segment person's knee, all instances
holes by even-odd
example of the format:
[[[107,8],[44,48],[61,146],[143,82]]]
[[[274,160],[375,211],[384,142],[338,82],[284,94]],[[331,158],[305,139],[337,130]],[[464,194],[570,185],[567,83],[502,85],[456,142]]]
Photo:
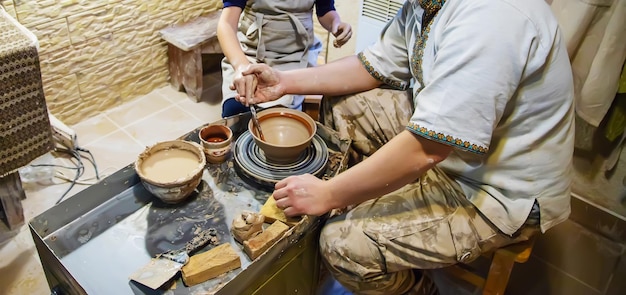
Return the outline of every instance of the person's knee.
[[[337,239],[339,239],[335,230],[334,230],[328,226],[324,226],[320,234],[319,244],[322,257],[326,262],[332,265],[336,265],[339,261],[345,259],[340,253],[344,253],[349,249],[343,249],[345,245],[344,243],[339,243]]]
[[[222,103],[222,118],[224,118],[236,115],[247,112],[250,109],[233,98],[229,98]]]
[[[320,237],[320,251],[326,265],[337,281],[351,291],[363,294],[402,294],[413,285],[415,281],[411,271],[407,270],[402,272],[387,272],[384,259],[375,242],[367,237],[360,227],[348,225],[339,227],[332,224],[324,227]]]
[[[361,228],[353,224],[347,225],[342,222],[333,223],[331,222],[322,229],[319,242],[320,248],[320,252],[325,262],[336,272],[340,272],[356,280],[366,280],[366,278],[382,274],[384,270],[384,260],[381,255],[379,250],[373,241],[365,235]]]

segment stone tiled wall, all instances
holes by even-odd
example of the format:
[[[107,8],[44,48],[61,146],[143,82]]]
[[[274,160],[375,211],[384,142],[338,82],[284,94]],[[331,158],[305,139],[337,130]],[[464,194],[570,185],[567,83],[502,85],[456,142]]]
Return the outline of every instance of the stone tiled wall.
[[[222,0],[57,0],[42,1],[28,0],[0,0],[5,9],[38,37],[40,45],[40,61],[44,90],[48,106],[52,113],[67,124],[72,124],[105,110],[147,93],[156,88],[166,85],[168,78],[166,44],[160,37],[158,31],[169,24],[185,21],[222,7]]]

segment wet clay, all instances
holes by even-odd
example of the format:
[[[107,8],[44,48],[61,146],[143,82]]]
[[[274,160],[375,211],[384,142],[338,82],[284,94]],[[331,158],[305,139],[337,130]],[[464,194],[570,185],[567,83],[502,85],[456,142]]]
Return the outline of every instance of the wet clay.
[[[236,240],[241,243],[253,237],[262,232],[262,226],[264,222],[264,216],[257,213],[252,212],[248,211],[244,211],[233,219],[232,228],[232,232],[235,239]]]
[[[200,162],[197,155],[190,151],[175,149],[167,149],[165,150],[161,150],[154,153],[144,160],[142,167],[143,172],[146,177],[154,182],[165,183],[176,181],[176,180],[190,176],[197,169]]]
[[[264,130],[265,142],[276,145],[295,145],[308,140],[311,135],[310,127],[298,120],[289,117],[279,116],[268,117],[270,118],[264,117],[261,121],[261,128]]]
[[[212,136],[207,138],[203,138],[205,141],[210,142],[222,142],[226,140],[228,138],[224,135],[222,136]]]

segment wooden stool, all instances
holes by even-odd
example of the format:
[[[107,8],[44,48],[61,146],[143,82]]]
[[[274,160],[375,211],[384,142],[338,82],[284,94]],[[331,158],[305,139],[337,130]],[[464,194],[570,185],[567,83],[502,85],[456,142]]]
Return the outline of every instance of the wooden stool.
[[[221,10],[217,10],[206,15],[198,17],[186,23],[174,25],[163,29],[160,32],[162,38],[168,42],[168,63],[170,75],[170,82],[173,87],[179,91],[185,91],[189,97],[195,100],[196,102],[201,100],[203,85],[203,77],[202,54],[221,54],[222,52],[217,39],[217,24],[221,15]]]
[[[463,280],[483,290],[483,294],[504,294],[506,288],[510,277],[511,272],[515,263],[525,263],[529,259],[535,240],[534,235],[530,240],[506,246],[498,249],[490,253],[485,253],[484,255],[491,258],[490,268],[486,278],[479,275],[467,265],[462,264],[458,264],[447,268],[448,273],[455,277]]]
[[[302,110],[310,116],[313,120],[318,121],[319,122],[321,101],[323,96],[321,95],[307,95],[304,99],[302,107]]]
[[[23,189],[20,177],[18,172],[14,172],[0,178],[0,209],[2,216],[7,225],[9,230],[15,230],[25,223],[23,209],[21,202],[21,200],[25,198],[25,193]]]

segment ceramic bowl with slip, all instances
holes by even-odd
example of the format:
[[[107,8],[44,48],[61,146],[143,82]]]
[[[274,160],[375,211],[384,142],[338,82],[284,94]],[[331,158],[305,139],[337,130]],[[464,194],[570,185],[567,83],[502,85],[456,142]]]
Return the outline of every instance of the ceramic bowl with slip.
[[[268,161],[274,163],[288,164],[293,163],[301,156],[305,149],[311,146],[311,141],[316,133],[317,127],[316,123],[310,116],[303,112],[287,108],[278,107],[262,110],[257,113],[259,123],[264,135],[265,140],[261,140],[251,119],[248,125],[248,130],[251,134],[256,144],[261,150]]]
[[[248,130],[239,136],[235,143],[234,152],[234,167],[239,174],[244,180],[258,184],[267,189],[272,190],[277,182],[291,175],[298,175],[308,173],[319,177],[323,172],[329,157],[328,147],[322,138],[317,134],[312,137],[311,144],[305,148],[293,162],[289,163],[276,163],[269,161],[256,143],[252,135]]]
[[[208,125],[201,129],[198,134],[200,142],[206,156],[207,162],[217,164],[224,162],[228,157],[230,153],[233,134],[232,130],[228,126],[222,125]]]
[[[192,142],[180,140],[160,142],[148,148],[141,153],[135,163],[135,169],[144,187],[150,192],[164,202],[170,204],[178,203],[188,197],[200,183],[206,163],[206,158],[203,149],[199,144]]]

